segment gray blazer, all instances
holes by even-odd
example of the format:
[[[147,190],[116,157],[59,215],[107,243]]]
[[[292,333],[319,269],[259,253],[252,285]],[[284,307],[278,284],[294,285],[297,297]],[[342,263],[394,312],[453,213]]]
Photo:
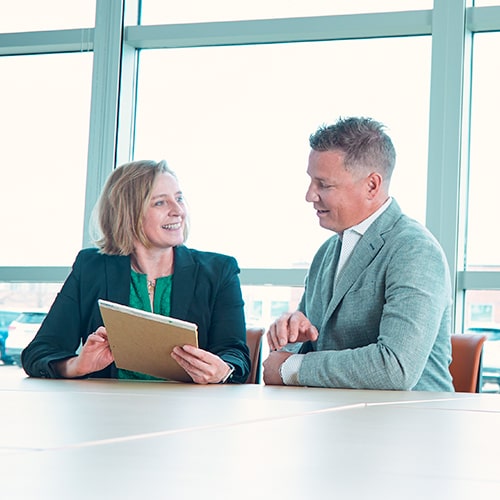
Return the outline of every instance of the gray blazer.
[[[361,238],[336,280],[334,274],[338,257],[337,248],[341,241],[336,234],[321,246],[314,258],[308,273],[305,290],[299,308],[319,330],[318,341],[305,343],[300,351],[305,353],[298,375],[300,385],[326,387],[397,390],[454,391],[448,366],[451,360],[450,327],[452,302],[449,269],[443,252],[437,241],[425,227],[403,214],[397,202],[393,199],[391,204],[372,224]]]

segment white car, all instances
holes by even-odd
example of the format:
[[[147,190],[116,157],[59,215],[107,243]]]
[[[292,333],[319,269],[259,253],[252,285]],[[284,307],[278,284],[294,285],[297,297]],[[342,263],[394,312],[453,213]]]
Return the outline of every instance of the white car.
[[[21,312],[18,317],[13,321],[10,324],[8,328],[8,336],[6,340],[6,348],[7,354],[13,357],[16,362],[20,365],[20,358],[21,352],[31,341],[34,338],[47,314],[46,312],[35,311]]]
[[[482,359],[482,392],[500,392],[500,324],[485,324],[475,325],[468,328],[467,333],[485,334],[487,338],[483,346]]]

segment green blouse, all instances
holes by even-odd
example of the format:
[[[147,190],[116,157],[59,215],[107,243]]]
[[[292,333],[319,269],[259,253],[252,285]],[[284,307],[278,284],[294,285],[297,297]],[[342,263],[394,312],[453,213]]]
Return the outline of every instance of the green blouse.
[[[147,276],[131,269],[130,306],[142,310],[168,316],[170,315],[172,280],[172,276],[161,277],[156,280],[153,307],[153,311],[151,311],[151,305],[148,293],[147,280]],[[146,380],[163,380],[150,375],[123,369],[118,369],[118,379]]]

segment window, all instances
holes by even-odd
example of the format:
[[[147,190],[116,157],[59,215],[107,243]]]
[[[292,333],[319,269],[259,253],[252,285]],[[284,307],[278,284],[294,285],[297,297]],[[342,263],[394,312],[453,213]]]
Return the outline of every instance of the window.
[[[165,158],[178,175],[190,207],[192,228],[188,244],[193,247],[235,255],[241,267],[306,268],[320,244],[332,234],[319,227],[313,209],[304,201],[308,180],[306,172],[309,149],[308,137],[321,124],[334,122],[339,116],[362,114],[379,120],[387,125],[399,154],[391,191],[406,212],[423,222],[425,218],[430,55],[430,39],[426,37],[408,38],[160,50],[142,51],[140,55],[135,149],[134,158]]]
[[[61,283],[0,283],[0,309],[5,310],[9,310],[22,312],[28,310],[42,310],[46,311],[54,300],[61,286]]]
[[[474,5],[478,7],[481,6],[491,6],[500,5],[500,0],[474,0]]]
[[[271,286],[247,286],[242,287],[243,296],[245,303],[245,315],[247,326],[255,326],[268,328],[272,322],[284,313],[296,310],[303,292],[303,287]]]
[[[474,36],[474,51],[472,93],[470,156],[470,185],[468,211],[467,255],[467,269],[492,268],[500,269],[500,258],[498,228],[498,211],[495,204],[498,197],[497,187],[500,183],[500,169],[496,164],[498,153],[497,145],[500,128],[496,117],[500,115],[500,95],[498,91],[500,84],[500,65],[492,63],[492,59],[500,50],[500,33],[481,33]]]
[[[487,339],[484,344],[483,349],[482,367],[483,369],[483,386],[482,390],[485,392],[500,392],[500,290],[468,290],[465,294],[465,307],[466,321],[465,332],[472,333],[477,333],[486,335]]]
[[[91,45],[118,47],[122,39],[121,2],[86,0],[21,0],[0,6],[0,52],[3,174],[0,186],[3,243],[0,258],[0,305],[17,310],[20,299],[31,307],[46,307],[52,285],[57,289],[82,242],[84,207],[86,182],[92,194],[101,189],[94,161],[87,174],[91,77],[99,88],[91,119],[92,137],[113,137],[118,107],[102,105],[102,98],[120,79],[118,162],[128,161],[135,97],[131,89],[138,88],[134,158],[165,158],[178,173],[191,207],[193,228],[188,245],[235,255],[241,265],[248,321],[266,326],[273,317],[273,303],[294,309],[300,299],[302,278],[317,247],[331,234],[319,228],[312,209],[304,200],[309,135],[320,124],[333,121],[340,115],[365,114],[385,122],[399,154],[391,191],[406,213],[429,226],[443,244],[459,287],[456,305],[460,331],[482,323],[499,324],[500,255],[496,247],[496,188],[500,175],[495,165],[500,72],[495,58],[500,48],[500,1],[448,2],[444,0],[365,0],[257,1],[244,3],[225,0],[172,2],[167,0],[124,1],[125,19],[123,75],[118,75],[117,57],[93,68]],[[344,15],[352,28],[343,40],[304,42],[289,26],[328,26],[332,16]],[[463,207],[453,176],[461,155],[470,159],[467,207]],[[448,231],[455,223],[454,203],[468,216],[464,259],[454,262],[460,236]],[[154,29],[135,25],[133,9],[141,5],[141,25],[247,20],[235,27],[184,25]],[[461,68],[470,68],[469,53],[454,49],[467,43],[468,28],[474,33],[471,93]],[[301,19],[277,20],[280,39],[273,43],[274,31],[260,39],[262,29],[278,18],[293,18],[321,15],[318,25]],[[92,37],[96,12],[107,37]],[[253,38],[237,41],[240,26],[250,27]],[[434,103],[444,103],[442,111],[429,114],[430,88]],[[431,196],[426,215],[428,167],[430,186],[440,186]],[[90,158],[97,157],[102,145],[90,140]],[[133,79],[137,48],[140,52],[139,81]],[[8,283],[18,270],[29,283]],[[224,47],[224,37],[216,37],[220,27],[233,37]],[[456,109],[470,109],[472,115],[461,121]],[[466,38],[461,38],[462,23],[454,22],[465,14]],[[436,41],[431,75],[431,32]],[[429,129],[437,141],[428,148]],[[106,140],[111,158],[115,141]],[[164,37],[174,37],[174,44],[164,43]],[[31,31],[64,30],[38,34]],[[270,286],[247,285],[256,281]],[[48,49],[47,39],[56,43]]]
[[[11,215],[2,219],[2,248],[0,266],[71,265],[76,252],[81,248],[85,198],[86,166],[90,104],[92,53],[63,54],[0,57],[0,71],[2,78],[0,135],[2,139],[2,181],[0,185],[0,213]]]
[[[89,27],[94,25],[96,2],[95,0],[71,0],[70,2],[66,0],[18,0],[14,1],[5,1],[0,3],[0,33],[13,32],[67,29],[81,27]]]
[[[358,0],[354,2],[350,0],[310,0],[306,1],[291,0],[254,0],[250,2],[234,2],[234,0],[219,0],[208,2],[204,0],[185,0],[181,2],[176,2],[161,0],[142,0],[141,24],[163,24],[236,20],[332,15],[391,11],[432,9],[432,0],[388,0]]]
[[[488,322],[492,321],[493,317],[493,304],[483,304],[479,303],[477,304],[471,304],[470,309],[470,324],[473,324],[477,322]]]

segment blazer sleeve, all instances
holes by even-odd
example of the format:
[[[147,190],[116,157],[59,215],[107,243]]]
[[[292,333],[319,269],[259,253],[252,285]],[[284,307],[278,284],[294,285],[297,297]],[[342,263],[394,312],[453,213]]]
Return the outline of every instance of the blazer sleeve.
[[[246,334],[244,312],[244,304],[238,274],[239,270],[235,260],[230,258],[223,272],[221,283],[214,305],[213,315],[210,330],[209,350],[219,355],[222,359],[236,367],[232,378],[232,382],[244,383],[250,374],[250,363],[249,352],[246,342]]]
[[[97,302],[97,298],[105,298],[126,303],[129,286],[127,274],[120,271],[128,266],[126,257],[112,257],[99,254],[96,249],[85,249],[78,254],[70,273],[56,297],[46,317],[34,339],[22,352],[22,364],[27,374],[34,377],[57,378],[57,374],[53,367],[53,362],[69,358],[75,356],[79,347],[94,330],[103,325]],[[113,274],[113,294],[109,296],[106,276]],[[109,368],[91,375],[97,377],[110,377]],[[108,272],[110,267],[117,271]]]
[[[244,312],[244,305],[239,278],[239,268],[236,261],[233,257],[207,252],[201,252],[183,247],[178,249],[176,256],[178,260],[174,274],[172,301],[172,315],[196,323],[198,327],[199,347],[217,355],[235,367],[232,382],[244,383],[250,372],[250,363],[249,352],[246,342],[246,332]]]

